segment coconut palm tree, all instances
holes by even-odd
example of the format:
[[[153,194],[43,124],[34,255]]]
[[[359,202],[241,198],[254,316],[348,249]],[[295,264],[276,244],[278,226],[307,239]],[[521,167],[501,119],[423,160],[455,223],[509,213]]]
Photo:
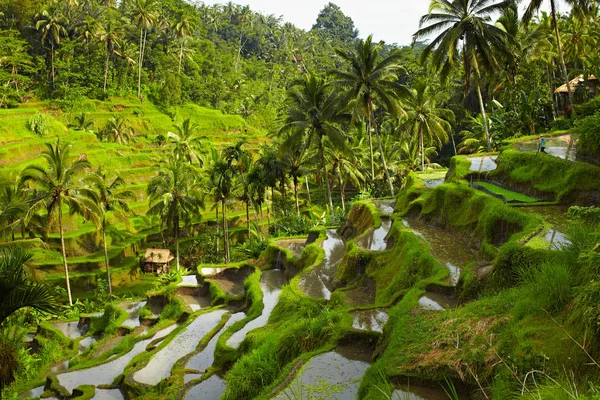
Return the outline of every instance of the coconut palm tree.
[[[104,43],[105,51],[106,52],[105,65],[104,82],[103,91],[106,92],[107,86],[109,66],[109,62],[110,58],[115,54],[115,49],[119,47],[119,39],[123,34],[123,30],[120,26],[116,26],[110,22],[105,25],[99,25],[96,34],[100,42]]]
[[[148,214],[161,216],[162,224],[172,227],[176,246],[176,268],[180,269],[179,246],[179,239],[181,222],[187,224],[191,222],[193,218],[200,216],[200,210],[204,209],[204,203],[198,188],[198,183],[196,179],[196,172],[193,167],[179,159],[171,158],[165,163],[160,164],[158,174],[149,183],[147,189],[149,204]]]
[[[366,117],[371,159],[371,178],[375,179],[374,157],[372,139],[372,129],[376,135],[385,176],[388,182],[391,195],[394,196],[393,184],[387,166],[381,142],[380,133],[375,120],[375,106],[382,107],[392,114],[397,114],[403,112],[399,106],[398,99],[407,92],[406,88],[398,83],[398,73],[401,69],[399,52],[392,52],[384,58],[381,54],[384,46],[383,42],[373,43],[372,34],[365,39],[357,41],[354,53],[336,48],[336,54],[342,58],[349,66],[348,70],[337,70],[331,71],[337,85],[348,89],[348,100],[353,99],[355,104],[353,119],[356,123],[359,115]]]
[[[327,158],[330,162],[332,166],[331,169],[334,179],[337,179],[339,185],[342,205],[342,209],[346,211],[345,202],[345,188],[348,183],[358,190],[360,190],[366,179],[358,167],[353,152],[346,150],[346,151],[330,146],[326,146],[326,150]]]
[[[60,14],[51,14],[45,10],[38,16],[38,20],[36,23],[36,29],[42,31],[42,43],[47,41],[50,43],[51,51],[51,70],[52,88],[55,89],[55,66],[54,59],[55,47],[60,43],[62,36],[69,36],[65,25],[69,22],[66,18]]]
[[[307,165],[310,160],[311,154],[306,146],[307,142],[295,143],[297,144],[283,152],[281,146],[279,153],[284,169],[289,177],[293,180],[295,204],[297,216],[300,216],[299,198],[298,194],[299,178],[306,175],[308,171]]]
[[[59,308],[58,299],[50,287],[43,283],[37,283],[30,280],[27,275],[24,269],[24,264],[31,259],[32,254],[19,247],[10,247],[12,248],[0,249],[0,327],[6,321],[8,317],[18,310],[25,307],[31,307],[43,312],[53,313],[58,312]]]
[[[498,68],[498,56],[503,56],[507,60],[510,56],[508,43],[512,42],[511,37],[502,29],[492,23],[491,16],[502,11],[512,4],[512,0],[497,1],[491,0],[432,0],[430,4],[429,13],[421,17],[420,28],[414,35],[414,41],[425,39],[434,34],[438,34],[423,50],[421,57],[424,62],[431,55],[432,66],[440,72],[442,80],[446,79],[461,57],[465,73],[465,93],[469,93],[471,77],[473,71],[481,114],[484,121],[485,134],[488,150],[491,150],[487,118],[481,89],[482,75],[483,70],[492,71]]]
[[[174,154],[177,159],[184,159],[191,164],[197,162],[201,168],[205,164],[198,150],[201,146],[200,138],[196,136],[198,129],[198,125],[191,121],[191,117],[190,117],[182,121],[181,125],[173,125],[177,132],[178,133],[168,132],[167,137],[173,140],[174,148]]]
[[[421,156],[421,170],[425,170],[425,142],[441,147],[444,142],[448,140],[448,134],[451,130],[451,124],[454,120],[454,115],[451,110],[439,107],[440,102],[445,98],[445,93],[432,85],[428,80],[422,79],[416,81],[410,91],[410,95],[404,99],[403,106],[406,112],[406,116],[403,119],[405,127],[418,137],[419,145]]]
[[[93,200],[94,194],[92,190],[85,186],[76,178],[92,165],[85,159],[76,159],[70,163],[70,144],[61,144],[58,138],[55,144],[46,143],[46,149],[41,154],[46,166],[34,165],[26,167],[21,176],[22,182],[32,182],[35,188],[32,192],[32,202],[28,218],[39,208],[45,208],[49,222],[57,213],[61,248],[69,305],[73,305],[70,285],[64,236],[63,217],[64,206],[67,206],[71,214],[80,214],[88,219],[95,220],[99,214]]]
[[[127,120],[122,116],[113,116],[106,124],[102,131],[102,135],[106,137],[107,139],[120,144],[125,144],[129,142],[133,133],[133,128],[129,124]]]
[[[147,36],[148,31],[156,21],[158,17],[158,5],[157,0],[135,0],[133,4],[133,13],[132,17],[134,23],[140,30],[139,54],[138,61],[138,97],[141,98],[141,73],[143,66]]]
[[[571,87],[564,56],[558,23],[558,15],[557,11],[558,1],[554,0],[548,0],[550,7],[551,24],[554,32],[562,76],[567,88],[570,108],[574,113],[573,102],[573,92]],[[544,2],[544,0],[526,0],[527,7],[523,15],[522,21],[525,26],[529,24]],[[577,6],[578,10],[586,9],[593,2],[586,0],[565,0],[566,3]]]
[[[178,74],[182,73],[181,72],[182,62],[184,51],[185,44],[188,37],[191,36],[195,29],[195,23],[187,13],[180,13],[179,20],[176,25],[175,29],[177,36],[181,42],[179,57]]]
[[[339,107],[340,101],[331,86],[323,79],[314,75],[306,75],[299,85],[292,87],[287,94],[287,105],[285,114],[279,131],[279,135],[289,131],[289,136],[281,145],[283,150],[296,147],[299,143],[306,142],[307,147],[314,143],[318,150],[318,158],[327,193],[328,207],[328,212],[333,213],[333,205],[330,186],[327,179],[328,175],[324,149],[324,138],[328,136],[331,146],[345,148],[345,136],[339,125],[350,120],[350,115],[344,113]]]
[[[127,221],[126,215],[130,210],[128,204],[128,200],[134,200],[135,196],[133,192],[129,190],[123,190],[124,181],[121,177],[117,176],[113,178],[104,173],[99,167],[90,178],[92,186],[96,193],[95,199],[97,203],[99,214],[99,226],[101,230],[104,250],[108,287],[110,296],[112,296],[112,290],[106,233],[108,227],[107,220],[107,216],[109,213],[113,216],[123,221]]]
[[[216,197],[222,203],[223,221],[223,232],[224,254],[224,263],[229,263],[230,259],[227,214],[227,203],[234,188],[235,182],[235,172],[232,166],[222,154],[216,159],[208,169],[208,174],[209,184]]]

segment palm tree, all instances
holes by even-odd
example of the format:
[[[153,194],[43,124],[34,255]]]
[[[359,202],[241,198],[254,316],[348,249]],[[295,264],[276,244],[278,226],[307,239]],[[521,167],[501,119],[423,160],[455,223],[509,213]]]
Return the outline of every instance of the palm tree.
[[[451,124],[454,120],[454,115],[451,110],[438,107],[439,103],[445,98],[445,93],[432,85],[426,80],[422,79],[416,81],[410,91],[410,96],[404,99],[403,104],[406,114],[404,118],[404,124],[413,134],[418,136],[419,145],[421,156],[421,170],[425,170],[425,140],[429,144],[436,144],[439,148],[448,138],[448,134],[451,130]]]
[[[157,0],[135,0],[134,4],[133,21],[140,30],[139,54],[138,63],[138,97],[141,98],[141,73],[143,66],[144,57],[147,35],[149,28],[155,23],[158,16],[158,10],[157,12],[158,5]]]
[[[80,131],[87,131],[91,130],[94,126],[94,122],[90,119],[89,115],[90,114],[86,112],[82,112],[74,117],[75,122],[73,123],[68,124],[68,128],[73,128]]]
[[[297,143],[292,147],[283,152],[281,146],[280,149],[279,156],[280,156],[285,170],[288,176],[293,180],[295,204],[297,216],[300,216],[299,198],[298,193],[299,179],[307,173],[307,167],[310,157],[310,153],[306,145],[306,141],[301,143]]]
[[[179,58],[178,74],[182,73],[181,72],[182,61],[184,52],[185,43],[188,37],[192,35],[192,34],[195,29],[195,24],[188,14],[182,13],[180,16],[175,28],[177,35],[181,42]]]
[[[133,128],[129,124],[127,120],[122,116],[113,116],[107,123],[103,129],[102,133],[107,139],[120,144],[126,144],[130,140],[133,133]]]
[[[233,190],[234,185],[235,173],[233,168],[229,162],[222,156],[218,158],[213,162],[208,171],[209,185],[214,192],[215,196],[222,204],[223,220],[223,232],[224,254],[224,261],[227,265],[230,259],[228,231],[227,212],[226,204]]]
[[[54,58],[55,46],[59,44],[62,36],[67,36],[68,34],[65,26],[68,22],[65,17],[60,14],[55,14],[51,15],[48,11],[44,10],[38,18],[36,25],[36,29],[42,31],[42,43],[47,40],[50,42],[51,50],[51,69],[52,87],[55,88],[55,71]]]
[[[107,86],[108,75],[109,67],[109,63],[110,57],[115,54],[115,49],[119,47],[119,38],[123,35],[123,30],[119,26],[115,26],[109,22],[106,26],[99,25],[97,33],[98,39],[104,44],[106,55],[105,63],[105,67],[104,82],[103,91],[106,92]]]
[[[371,34],[366,40],[359,40],[356,44],[355,53],[336,48],[336,52],[350,67],[348,71],[340,70],[331,71],[338,86],[349,88],[348,98],[356,101],[353,118],[356,122],[358,114],[366,117],[371,159],[371,178],[375,179],[374,158],[371,130],[374,130],[377,138],[382,163],[385,175],[389,185],[391,195],[394,195],[393,184],[387,166],[382,146],[380,134],[375,119],[375,106],[381,106],[394,115],[402,111],[398,103],[399,97],[405,94],[407,89],[398,83],[397,73],[401,70],[399,53],[393,52],[384,58],[381,54],[384,42],[373,43]]]
[[[204,208],[204,203],[197,189],[196,173],[192,166],[177,159],[170,158],[168,162],[161,164],[158,174],[148,183],[147,192],[149,199],[148,215],[160,215],[163,224],[172,227],[175,239],[176,251],[176,267],[180,269],[179,246],[180,222],[189,223],[195,217],[200,216],[199,211]]]
[[[96,194],[95,198],[98,203],[99,219],[102,236],[109,293],[112,297],[112,289],[109,262],[106,234],[107,226],[107,216],[109,212],[117,218],[123,221],[127,221],[125,214],[129,212],[128,200],[134,200],[135,196],[133,192],[129,190],[123,190],[122,187],[125,183],[121,177],[117,176],[111,179],[103,172],[101,168],[98,168],[91,177],[91,182]]]
[[[575,112],[573,105],[573,95],[567,70],[559,31],[558,23],[557,6],[558,2],[555,0],[549,0],[551,20],[552,27],[554,31],[562,76],[567,88],[570,108],[572,112]],[[529,24],[544,2],[544,0],[527,0],[528,4],[523,16],[522,21],[525,26]],[[565,0],[566,3],[578,6],[579,9],[586,8],[586,5],[591,2],[584,0]]]
[[[31,307],[43,312],[54,313],[60,310],[56,296],[46,284],[33,282],[28,278],[23,265],[32,258],[32,254],[19,247],[0,249],[0,326],[15,312],[20,309],[26,307]]]
[[[97,209],[93,201],[94,193],[77,180],[77,176],[92,166],[86,159],[77,159],[69,163],[70,155],[70,146],[66,144],[61,145],[58,138],[55,145],[46,142],[46,148],[40,156],[45,160],[46,166],[33,165],[25,168],[21,178],[23,182],[31,182],[37,187],[33,194],[33,199],[29,214],[41,207],[45,208],[49,222],[55,213],[58,215],[59,232],[67,292],[70,306],[73,304],[72,299],[64,238],[63,217],[63,205],[67,205],[71,214],[81,214],[86,218],[94,220],[98,214]]]
[[[290,132],[290,136],[282,144],[283,151],[296,146],[300,143],[306,142],[307,147],[316,142],[321,170],[327,192],[328,208],[329,213],[333,213],[333,205],[324,152],[323,139],[328,136],[330,145],[340,148],[345,148],[345,136],[339,125],[348,121],[350,116],[344,113],[339,107],[340,101],[331,87],[325,80],[314,75],[306,75],[299,85],[290,89],[287,94],[287,106],[282,125],[279,130],[280,135],[286,132]]]
[[[365,177],[357,166],[354,154],[350,151],[344,151],[327,145],[326,150],[327,157],[330,161],[332,165],[332,174],[339,184],[342,205],[342,209],[346,211],[345,202],[345,190],[346,184],[350,183],[355,188],[360,190],[361,186],[365,181]]]
[[[201,168],[204,164],[204,162],[198,151],[201,146],[201,142],[198,136],[196,136],[198,129],[198,125],[192,122],[190,117],[182,121],[181,125],[174,125],[177,133],[168,132],[168,137],[174,141],[174,154],[177,159],[185,159],[191,164],[197,162]]]
[[[501,11],[511,5],[511,0],[498,1],[482,0],[432,0],[429,9],[429,13],[421,18],[420,24],[421,28],[414,34],[414,40],[425,39],[436,32],[437,36],[424,49],[421,57],[423,61],[432,55],[432,64],[434,68],[440,71],[442,80],[446,79],[455,66],[460,56],[462,56],[465,75],[465,93],[469,93],[471,72],[475,72],[475,80],[480,110],[484,122],[485,134],[488,150],[491,150],[487,118],[481,88],[482,70],[494,71],[498,66],[497,56],[502,54],[507,60],[510,56],[508,43],[512,42],[511,37],[502,29],[491,22],[491,15]]]

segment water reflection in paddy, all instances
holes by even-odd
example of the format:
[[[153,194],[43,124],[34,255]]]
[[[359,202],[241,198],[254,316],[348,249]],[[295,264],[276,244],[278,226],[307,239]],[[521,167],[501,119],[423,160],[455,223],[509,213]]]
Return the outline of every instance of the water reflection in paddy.
[[[337,234],[335,230],[331,229],[326,231],[327,237],[322,243],[322,247],[325,252],[325,256],[324,260],[320,265],[316,266],[309,271],[301,278],[299,286],[305,294],[314,298],[318,298],[329,299],[331,295],[331,281],[335,274],[337,267],[342,260],[345,252],[345,245],[343,241]]]
[[[382,219],[380,228],[375,229],[371,229],[363,235],[356,239],[355,243],[360,247],[364,249],[375,251],[381,251],[386,250],[387,246],[386,238],[390,230],[391,226],[391,221],[388,219]]]
[[[356,398],[361,379],[366,370],[370,366],[371,354],[353,346],[338,347],[335,351],[315,356],[302,368],[290,385],[276,396],[276,400],[299,399],[352,399]]]
[[[387,322],[389,318],[388,314],[384,310],[378,309],[369,309],[367,310],[359,310],[351,311],[350,313],[353,318],[353,328],[360,330],[368,331],[383,332],[383,327]]]
[[[226,310],[218,310],[199,316],[163,348],[156,353],[145,367],[135,373],[133,377],[136,381],[150,385],[155,385],[170,375],[172,367],[178,359],[194,351],[201,339],[213,329],[219,322]]]
[[[52,323],[52,326],[56,328],[62,332],[67,338],[74,339],[78,338],[85,333],[78,326],[78,321],[74,321],[70,322],[62,322]]]
[[[140,326],[140,318],[139,320],[140,311],[147,303],[147,301],[143,301],[139,302],[126,302],[119,305],[121,308],[125,309],[128,315],[128,319],[122,323],[122,326],[133,328]]]
[[[447,400],[450,398],[443,389],[439,388],[432,388],[420,386],[410,385],[405,385],[399,389],[395,390],[392,394],[391,400]],[[462,399],[464,397],[460,396],[458,397]]]
[[[469,242],[460,235],[458,235],[446,229],[439,227],[416,218],[411,218],[407,221],[403,221],[405,225],[411,227],[414,233],[428,242],[432,249],[432,253],[434,257],[448,268],[450,272],[449,283],[455,285],[458,281],[460,274],[460,269],[468,265],[469,263],[483,261],[476,252],[471,249]]]
[[[243,340],[248,332],[253,329],[264,326],[268,321],[270,315],[277,303],[282,287],[285,282],[285,279],[283,270],[274,269],[263,271],[260,281],[260,285],[263,292],[263,301],[264,307],[260,316],[249,322],[240,330],[235,332],[228,340],[226,344],[236,349]]]
[[[95,392],[95,396],[91,399],[96,400],[124,400],[124,396],[123,395],[119,389],[96,389]]]
[[[305,237],[301,239],[288,239],[280,240],[276,241],[277,246],[287,249],[291,251],[293,256],[297,258],[300,257],[305,246],[306,241]]]
[[[218,334],[215,335],[201,352],[191,358],[185,366],[186,369],[191,369],[198,370],[203,372],[213,364],[214,360],[214,354],[217,342],[220,336],[226,331],[228,327],[241,320],[247,315],[241,311],[232,315]]]
[[[179,286],[199,286],[200,284],[196,275],[186,275],[182,277],[182,281],[177,285]]]
[[[576,142],[571,135],[561,135],[563,136],[551,137],[546,137],[546,146],[545,150],[546,154],[556,157],[573,161],[576,159]],[[519,151],[526,152],[539,152],[539,140],[532,140],[518,143],[517,148]]]
[[[220,398],[226,387],[225,381],[217,375],[213,375],[206,380],[191,388],[186,394],[185,399],[188,400],[195,400],[199,399],[208,400],[217,400]]]
[[[470,160],[471,164],[469,169],[472,171],[486,172],[496,170],[497,166],[496,162],[497,156],[484,156],[480,157],[469,157],[468,160]]]
[[[390,216],[393,214],[396,201],[395,199],[374,199],[376,200],[372,200],[372,202],[376,207],[382,216]]]
[[[115,379],[118,375],[122,374],[124,369],[134,357],[144,351],[150,342],[156,339],[163,338],[173,331],[178,325],[173,325],[160,331],[151,338],[137,342],[129,352],[106,363],[87,369],[73,371],[58,375],[57,377],[61,385],[65,387],[70,393],[77,387],[84,384],[95,385],[105,385],[112,384]]]
[[[419,306],[422,308],[431,310],[436,311],[440,311],[456,307],[456,299],[452,296],[448,296],[437,293],[432,292],[428,292],[419,299]]]

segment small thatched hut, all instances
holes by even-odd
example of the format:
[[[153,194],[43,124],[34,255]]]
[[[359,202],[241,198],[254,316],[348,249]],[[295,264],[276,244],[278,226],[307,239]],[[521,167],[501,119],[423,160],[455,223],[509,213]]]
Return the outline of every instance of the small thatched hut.
[[[150,248],[146,250],[146,251],[142,261],[142,267],[144,272],[163,273],[168,273],[170,269],[170,264],[175,258],[171,252],[167,249],[162,249]]]
[[[582,74],[569,81],[569,87],[574,94],[583,89],[587,89],[590,95],[595,96],[600,95],[600,80],[593,75],[589,75],[586,80]],[[557,107],[560,110],[566,109],[568,102],[568,88],[565,83],[553,91],[556,97]]]

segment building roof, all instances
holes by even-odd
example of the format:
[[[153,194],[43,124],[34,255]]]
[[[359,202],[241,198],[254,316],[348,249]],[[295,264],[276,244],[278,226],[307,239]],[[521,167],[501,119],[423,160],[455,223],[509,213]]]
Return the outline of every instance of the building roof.
[[[144,257],[144,262],[148,263],[161,264],[165,264],[171,262],[175,258],[171,252],[167,249],[162,249],[150,248],[146,250]]]
[[[570,85],[572,92],[575,88],[575,87],[587,81],[587,82],[595,80],[595,81],[599,80],[593,75],[589,75],[586,81],[584,78],[583,74],[576,77],[569,82],[569,87]],[[566,84],[564,84],[558,88],[553,92],[555,93],[567,93],[568,89]]]

